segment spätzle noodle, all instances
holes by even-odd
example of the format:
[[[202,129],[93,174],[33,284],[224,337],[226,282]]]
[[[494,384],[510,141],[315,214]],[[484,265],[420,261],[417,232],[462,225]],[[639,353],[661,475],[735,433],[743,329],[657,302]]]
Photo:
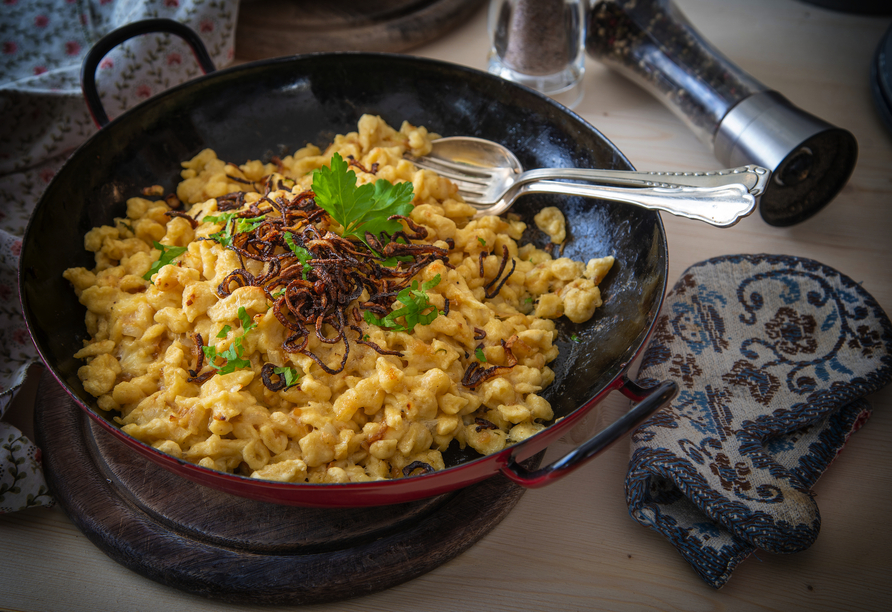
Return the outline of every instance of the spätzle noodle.
[[[554,417],[550,405],[539,393],[555,378],[547,364],[557,357],[554,319],[563,315],[576,323],[587,321],[602,302],[598,286],[614,260],[608,255],[585,263],[553,256],[535,246],[518,244],[526,224],[512,218],[488,217],[472,220],[475,210],[461,200],[453,183],[406,161],[403,154],[425,155],[435,135],[405,122],[398,132],[376,116],[362,116],[357,131],[336,137],[325,151],[310,145],[281,160],[231,165],[207,149],[184,163],[176,198],[135,197],[127,201],[126,217],[88,232],[84,247],[95,254],[95,269],[72,268],[64,272],[85,308],[89,340],[75,356],[86,363],[77,373],[102,410],[113,411],[124,432],[168,454],[205,467],[270,480],[293,482],[353,482],[401,477],[444,468],[442,453],[453,443],[488,455],[538,432]],[[315,169],[329,166],[335,152],[351,163],[360,184],[382,180],[414,184],[414,208],[401,225],[411,236],[413,224],[426,230],[427,237],[410,243],[432,245],[437,253],[411,280],[437,316],[406,331],[372,324],[359,315],[359,305],[371,299],[368,287],[340,312],[343,340],[329,322],[303,335],[285,327],[275,292],[255,280],[267,277],[269,262],[249,260],[221,243],[221,235],[242,231],[256,219],[230,230],[224,216],[264,207],[272,218],[279,214],[269,203],[307,200]],[[320,233],[341,228],[309,203]],[[563,217],[550,210],[548,223],[563,233]],[[306,280],[304,296],[322,288]]]

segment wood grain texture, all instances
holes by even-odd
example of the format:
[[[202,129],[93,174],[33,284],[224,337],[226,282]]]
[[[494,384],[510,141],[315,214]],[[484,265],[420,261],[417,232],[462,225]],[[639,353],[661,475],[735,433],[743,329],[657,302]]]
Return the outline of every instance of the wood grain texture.
[[[501,475],[451,494],[405,504],[361,509],[319,509],[277,505],[241,498],[192,483],[143,459],[96,424],[77,407],[48,373],[42,374],[34,409],[37,443],[41,446],[48,486],[73,523],[106,555],[137,573],[168,586],[211,599],[258,604],[302,604],[337,601],[389,588],[425,573],[465,551],[503,519],[525,492]]]
[[[312,0],[243,0],[240,6],[236,35],[236,47],[239,59],[254,60],[313,52],[344,51],[402,52],[440,37],[465,21],[486,2],[482,0],[386,0],[377,2],[364,0],[347,0],[332,2],[320,2]]]

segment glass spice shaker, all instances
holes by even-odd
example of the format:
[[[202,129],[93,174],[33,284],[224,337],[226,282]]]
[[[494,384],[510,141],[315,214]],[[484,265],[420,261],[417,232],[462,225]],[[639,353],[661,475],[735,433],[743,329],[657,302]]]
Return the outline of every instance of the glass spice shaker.
[[[585,55],[584,36],[586,0],[490,0],[488,26],[491,45],[488,61],[489,72],[537,90],[571,108],[575,107],[582,98]]]
[[[756,164],[772,169],[772,179],[760,202],[760,213],[767,223],[777,226],[788,226],[805,220],[829,203],[847,182],[857,159],[857,142],[851,133],[828,123],[797,107],[779,93],[768,88],[731,62],[698,33],[671,0],[595,0],[587,19],[586,49],[590,55],[649,91],[685,122],[704,144],[712,148],[716,157],[727,167]]]

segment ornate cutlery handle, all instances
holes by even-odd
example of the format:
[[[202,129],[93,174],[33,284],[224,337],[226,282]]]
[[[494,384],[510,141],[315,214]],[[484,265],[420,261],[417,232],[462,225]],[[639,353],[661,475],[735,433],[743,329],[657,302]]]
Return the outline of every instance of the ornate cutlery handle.
[[[756,209],[757,198],[740,182],[714,187],[690,187],[686,186],[668,187],[627,187],[596,185],[542,180],[521,185],[517,190],[515,198],[526,193],[547,193],[573,195],[636,204],[646,208],[668,212],[679,216],[702,221],[718,227],[727,227],[733,225]],[[506,194],[506,201],[510,198]]]
[[[523,183],[545,180],[558,180],[589,181],[601,184],[641,187],[667,188],[680,187],[718,187],[734,184],[743,184],[749,193],[757,197],[763,194],[771,172],[765,168],[753,164],[736,168],[702,172],[629,171],[563,168],[549,169],[535,169],[524,172],[519,178]]]

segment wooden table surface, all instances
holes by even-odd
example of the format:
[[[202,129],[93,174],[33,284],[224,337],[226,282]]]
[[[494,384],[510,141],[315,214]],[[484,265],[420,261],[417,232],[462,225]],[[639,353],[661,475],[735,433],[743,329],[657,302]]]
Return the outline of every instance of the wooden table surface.
[[[892,386],[870,397],[876,412],[814,489],[823,519],[820,536],[809,550],[789,556],[760,553],[743,563],[723,589],[716,591],[701,581],[668,541],[629,518],[622,489],[629,455],[627,442],[620,443],[582,469],[548,488],[527,492],[508,517],[469,551],[418,579],[368,597],[306,608],[312,610],[807,610],[889,610],[892,537],[892,462],[889,451],[892,434],[892,391]],[[743,253],[788,254],[816,259],[856,279],[892,314],[892,137],[880,121],[869,90],[869,67],[879,40],[890,25],[889,18],[840,14],[792,0],[678,0],[678,4],[699,31],[746,71],[817,116],[855,133],[861,151],[852,179],[835,201],[813,218],[791,228],[774,228],[755,214],[731,229],[712,229],[700,223],[663,216],[669,242],[672,283],[688,265],[716,255]],[[22,611],[170,610],[187,611],[251,609],[212,602],[159,585],[116,564],[96,549],[57,508],[0,516],[0,609]],[[721,165],[687,128],[653,97],[588,58],[584,99],[576,110],[614,142],[639,169],[717,169]],[[487,49],[486,10],[479,10],[470,21],[444,37],[410,52],[484,69]],[[547,459],[560,456],[585,437],[595,423],[585,423],[549,449]],[[609,417],[628,408],[626,399],[611,396],[604,405]],[[28,401],[19,401],[14,418],[21,423],[30,419]]]

